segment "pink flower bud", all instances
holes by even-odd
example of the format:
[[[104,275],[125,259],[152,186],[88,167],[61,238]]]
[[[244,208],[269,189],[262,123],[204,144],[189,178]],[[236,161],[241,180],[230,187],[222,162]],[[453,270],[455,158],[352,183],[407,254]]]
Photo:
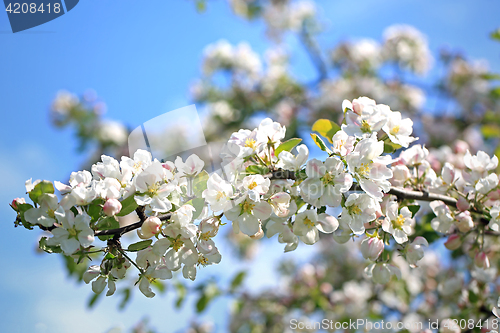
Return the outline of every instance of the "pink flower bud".
[[[461,211],[463,212],[469,209],[470,204],[469,203],[465,198],[461,197],[457,200],[457,208]]]
[[[144,222],[139,231],[138,229],[138,236],[142,239],[148,239],[160,232],[160,228],[162,223],[160,219],[158,217],[152,216],[153,217],[148,217]]]
[[[447,249],[451,250],[455,250],[459,248],[462,244],[462,242],[461,237],[457,234],[453,234],[449,236],[448,239],[444,244]]]
[[[469,144],[466,142],[461,140],[457,140],[455,143],[454,148],[455,153],[460,154],[465,154],[468,149],[469,151]]]
[[[108,216],[113,216],[117,214],[121,211],[122,207],[122,206],[121,202],[116,199],[108,199],[104,205],[103,208],[104,213]]]
[[[18,211],[18,205],[23,204],[27,203],[26,202],[24,198],[18,198],[14,199],[11,203],[11,207],[15,210]]]
[[[482,252],[477,253],[474,259],[474,263],[476,266],[477,267],[487,269],[490,267],[490,263],[486,253],[481,251]]]
[[[371,238],[365,238],[361,243],[360,247],[363,257],[365,258],[373,261],[377,259],[380,255],[384,249],[384,244],[382,240],[377,237],[373,237]]]

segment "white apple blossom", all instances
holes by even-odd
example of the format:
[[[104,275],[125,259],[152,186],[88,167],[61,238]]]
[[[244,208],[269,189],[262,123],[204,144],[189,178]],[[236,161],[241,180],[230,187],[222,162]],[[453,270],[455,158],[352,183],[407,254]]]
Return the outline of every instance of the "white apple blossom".
[[[414,141],[418,139],[410,136],[413,130],[413,122],[410,118],[401,119],[401,113],[397,111],[389,112],[387,120],[382,129],[389,137],[392,142],[400,145],[406,148]]]
[[[121,159],[120,166],[123,173],[132,173],[134,176],[140,173],[152,164],[152,156],[150,152],[142,149],[138,149],[134,154],[133,159],[132,159],[124,155]]]
[[[379,202],[378,202],[368,195],[364,193],[363,194],[353,193],[346,199],[345,205],[342,209],[342,213],[340,219],[340,224],[349,227],[355,234],[359,235],[365,232],[365,228],[364,224],[372,221],[377,218],[377,213],[381,210]]]
[[[435,231],[443,233],[448,233],[453,224],[454,220],[452,213],[448,206],[444,202],[440,201],[433,201],[429,204],[436,217],[431,220],[431,226]]]
[[[478,151],[476,156],[471,155],[468,149],[464,157],[464,163],[466,167],[470,169],[473,173],[473,179],[478,179],[484,177],[488,171],[495,169],[498,165],[498,157],[494,155],[491,159],[488,154],[483,151]]]
[[[178,156],[175,161],[175,165],[179,173],[179,176],[185,175],[189,177],[194,177],[194,176],[202,171],[204,166],[204,162],[195,154],[192,154],[187,158],[185,162],[183,162],[181,157]]]
[[[500,231],[500,202],[496,202],[494,206],[491,207],[490,212],[491,218],[489,223],[488,226],[491,230],[496,231]]]
[[[59,206],[57,195],[46,193],[40,196],[38,200],[40,207],[32,208],[26,211],[24,215],[25,219],[30,223],[35,224],[39,224],[45,227],[51,227],[56,221],[55,216],[55,212]]]
[[[145,206],[149,206],[153,211],[161,213],[167,212],[172,209],[172,204],[168,198],[169,194],[175,190],[175,184],[171,181],[173,177],[172,173],[164,168],[159,161],[155,161],[135,178],[136,190],[141,193],[135,195],[134,198],[138,205]]]
[[[87,248],[94,242],[94,232],[89,225],[91,220],[90,216],[85,213],[79,213],[76,217],[72,211],[66,211],[60,206],[55,213],[57,220],[61,226],[52,230],[53,237],[47,240],[47,245],[60,245],[63,252],[67,255],[71,255],[78,249],[81,247]]]
[[[345,156],[352,152],[354,149],[354,145],[357,139],[353,136],[349,136],[345,131],[341,130],[338,130],[334,135],[332,139],[333,146],[332,147],[332,151],[336,154],[340,155],[341,156]]]
[[[293,226],[293,233],[298,236],[305,244],[311,245],[315,243],[319,240],[319,231],[326,233],[332,233],[338,228],[339,224],[336,218],[327,214],[323,213],[318,215],[316,211],[311,209],[297,214]]]
[[[493,190],[497,187],[499,183],[499,179],[497,175],[494,173],[492,173],[487,176],[478,180],[475,186],[476,191],[482,194],[486,194]]]
[[[286,127],[281,125],[277,122],[273,122],[270,118],[266,118],[262,120],[258,128],[258,131],[261,136],[266,139],[266,143],[268,143],[274,146],[280,142],[285,136],[286,131]]]
[[[260,196],[266,194],[269,190],[270,182],[269,178],[266,178],[261,175],[252,175],[244,177],[242,182],[242,186],[247,192],[248,197],[253,201],[260,201]]]
[[[429,151],[423,146],[419,145],[413,145],[413,146],[401,152],[399,158],[405,165],[409,166],[413,166],[421,164],[427,157],[429,155]]]
[[[353,101],[352,105],[349,105],[348,101],[343,103],[343,108],[348,110],[345,114],[346,123],[341,126],[342,130],[351,136],[364,137],[382,129],[387,120],[387,112],[391,111],[386,105],[375,105],[374,101],[363,97]]]
[[[303,144],[296,147],[297,152],[298,154],[296,156],[289,152],[285,151],[280,152],[279,157],[279,161],[276,167],[288,170],[295,171],[299,171],[304,164],[305,164],[307,160],[309,155],[309,151],[306,145]]]
[[[233,208],[224,213],[228,220],[232,221],[235,233],[237,233],[241,230],[245,235],[252,236],[259,232],[260,228],[260,221],[269,218],[272,213],[272,207],[267,202],[261,201],[257,202],[253,201],[249,198],[247,198]]]
[[[369,195],[375,199],[380,201],[383,196],[383,192],[388,192],[391,185],[388,180],[393,176],[391,169],[386,166],[392,162],[391,156],[380,156],[383,152],[385,144],[381,141],[377,141],[376,132],[373,135],[358,142],[353,152],[346,157],[348,168],[363,190]]]
[[[429,245],[427,241],[424,237],[418,236],[413,241],[408,247],[406,253],[406,258],[409,264],[413,266],[416,266],[417,262],[423,258],[424,256],[424,248],[428,247]]]
[[[287,219],[283,219],[272,217],[271,218],[266,225],[266,235],[269,239],[276,234],[279,234],[278,238],[278,242],[286,244],[284,251],[287,252],[295,250],[297,247],[299,242],[299,238],[293,233],[293,228],[290,224]]]
[[[393,265],[386,263],[374,263],[370,265],[365,269],[365,274],[370,278],[376,283],[381,284],[386,284],[391,279],[392,275],[396,275],[397,279],[401,279],[401,272],[399,268]]]
[[[464,211],[457,215],[456,216],[456,223],[455,223],[458,228],[460,232],[465,233],[471,230],[475,225],[472,219],[471,215],[469,211]]]
[[[223,179],[216,173],[213,173],[209,178],[207,182],[207,189],[203,191],[202,196],[208,203],[211,209],[215,212],[226,211],[232,207],[231,197],[233,196],[233,186],[227,181]]]
[[[390,180],[393,185],[398,186],[404,186],[404,185],[408,179],[410,179],[411,176],[410,171],[406,165],[398,164],[391,168],[392,172],[393,172],[393,176]]]
[[[237,132],[233,133],[227,143],[221,155],[226,159],[232,160],[237,157],[241,157],[242,158],[250,156],[256,153],[260,153],[267,143],[267,137],[264,136],[263,133],[255,129],[253,131],[241,129]]]
[[[394,238],[397,243],[401,244],[408,241],[408,237],[406,237],[412,233],[412,226],[414,222],[412,218],[412,214],[408,208],[409,207],[402,207],[398,215],[398,210],[399,206],[397,202],[389,201],[386,206],[386,216],[382,224],[382,229],[387,232],[393,235]]]
[[[300,184],[301,194],[305,201],[317,207],[326,205],[332,207],[336,207],[340,205],[342,194],[346,192],[351,188],[353,180],[351,175],[345,172],[344,164],[338,158],[330,157],[323,162],[313,159],[307,162],[306,169],[307,179]]]

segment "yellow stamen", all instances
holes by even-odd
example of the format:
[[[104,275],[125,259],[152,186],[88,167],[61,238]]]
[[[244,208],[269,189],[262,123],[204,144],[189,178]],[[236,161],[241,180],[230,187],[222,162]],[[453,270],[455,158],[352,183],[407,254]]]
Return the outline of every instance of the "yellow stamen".
[[[392,221],[393,223],[394,228],[398,228],[399,229],[404,225],[405,219],[402,214],[399,214],[399,215],[396,220]]]
[[[303,222],[309,229],[315,226],[314,222],[313,222],[308,218],[306,217]]]
[[[370,124],[365,120],[362,120],[361,127],[361,131],[365,133],[369,133],[372,132]]]
[[[352,206],[348,206],[347,208],[350,215],[357,215],[361,214],[362,211],[361,210],[357,205],[350,205]]]
[[[172,243],[172,247],[176,252],[182,247],[184,243],[183,241],[179,239],[175,239]]]
[[[216,199],[217,200],[221,200],[221,199],[226,197],[226,194],[225,193],[220,191],[221,192],[217,192]]]
[[[208,259],[202,255],[201,254],[198,260],[198,264],[200,265],[200,264],[204,266],[206,266],[208,263]]]
[[[365,164],[366,163],[361,164],[361,166],[357,168],[357,170],[358,174],[365,178],[368,177],[369,173],[370,173],[371,167],[372,162],[370,162]]]
[[[247,138],[245,142],[245,147],[248,147],[253,149],[254,151],[257,147],[256,146],[256,140],[254,139]]]
[[[247,201],[246,201],[242,204],[242,208],[243,212],[245,212],[251,214],[253,209],[255,205],[256,204],[253,204]]]
[[[251,190],[258,186],[258,184],[254,181],[247,187]]]
[[[398,132],[399,134],[400,128],[400,127],[401,126],[397,125],[393,127],[391,131],[391,134],[396,135]]]

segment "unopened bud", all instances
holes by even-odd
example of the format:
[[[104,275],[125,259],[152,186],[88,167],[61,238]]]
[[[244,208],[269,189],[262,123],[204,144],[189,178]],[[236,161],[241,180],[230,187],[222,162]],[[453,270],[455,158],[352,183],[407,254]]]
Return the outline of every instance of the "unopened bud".
[[[121,211],[122,207],[122,206],[121,202],[116,199],[108,199],[104,205],[103,208],[104,213],[108,216],[113,216],[117,214]]]
[[[138,236],[142,239],[148,239],[160,232],[161,223],[162,223],[160,219],[157,217],[151,216],[153,217],[148,217],[144,222],[139,231],[138,229]]]
[[[373,261],[377,259],[380,255],[384,249],[384,244],[382,240],[377,237],[373,237],[371,238],[365,238],[361,243],[360,247],[363,257],[365,258]]]
[[[460,197],[457,201],[457,208],[461,211],[463,212],[469,209],[470,205],[467,199]]]
[[[451,250],[455,250],[459,248],[462,244],[462,242],[461,237],[457,234],[453,234],[449,236],[448,239],[444,244],[447,249]]]
[[[482,252],[477,253],[474,259],[474,263],[476,266],[477,267],[486,269],[490,267],[490,263],[488,257],[485,252],[484,252],[480,251]]]
[[[18,205],[23,204],[27,203],[26,202],[24,198],[18,198],[14,199],[11,203],[11,207],[16,211],[18,211]]]

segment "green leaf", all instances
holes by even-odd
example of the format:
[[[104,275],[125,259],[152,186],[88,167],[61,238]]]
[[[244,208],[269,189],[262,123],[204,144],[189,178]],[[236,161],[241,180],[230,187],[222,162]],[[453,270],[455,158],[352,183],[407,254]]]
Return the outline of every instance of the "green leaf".
[[[279,156],[279,154],[283,151],[290,151],[302,141],[302,139],[297,138],[293,138],[291,139],[286,141],[282,143],[276,148],[275,152],[275,156]]]
[[[414,218],[416,213],[419,211],[420,207],[419,205],[411,205],[407,206],[408,208],[412,213],[412,218]]]
[[[159,292],[163,294],[166,290],[166,284],[160,280],[156,279],[151,284],[152,287],[156,288]]]
[[[181,283],[179,282],[175,284],[176,290],[177,288],[178,297],[175,304],[176,308],[180,308],[182,305],[185,299],[186,294],[187,292],[185,286]]]
[[[500,28],[497,29],[490,34],[490,37],[495,40],[500,41]]]
[[[492,124],[486,124],[488,125],[484,125],[481,127],[481,131],[483,135],[486,139],[495,138],[496,138],[500,137],[500,128],[498,125]]]
[[[87,211],[88,215],[91,217],[91,221],[94,222],[98,220],[101,216],[102,211],[102,207],[100,205],[96,204],[90,204]]]
[[[104,294],[106,294],[102,292],[98,294],[93,294],[91,298],[90,298],[87,306],[90,308],[91,308],[96,305],[96,301],[98,300],[100,295]]]
[[[269,169],[267,167],[260,165],[251,165],[246,168],[246,172],[250,174],[259,174],[264,175],[268,173],[269,173]]]
[[[471,290],[469,290],[469,301],[474,304],[475,302],[476,304],[479,299],[478,295]]]
[[[234,292],[243,282],[246,276],[246,271],[240,271],[233,279],[231,282],[230,287],[231,292]]]
[[[54,187],[52,183],[44,180],[37,184],[31,192],[29,192],[29,196],[33,202],[38,203],[38,201],[41,195],[46,194],[53,194],[54,192]]]
[[[60,247],[59,246],[55,246],[47,245],[47,237],[42,237],[39,242],[39,248],[45,252],[48,253],[61,253],[62,251]]]
[[[186,204],[192,205],[195,209],[195,211],[193,214],[193,219],[197,219],[202,212],[202,211],[205,204],[205,200],[202,198],[196,198],[187,202]]]
[[[332,142],[332,138],[336,132],[340,130],[342,128],[334,122],[330,120],[326,119],[319,119],[314,123],[312,127],[312,131],[314,131],[318,133],[322,136],[326,138],[331,144]]]
[[[130,288],[125,288],[127,289],[122,289],[122,294],[123,292],[124,296],[122,300],[119,305],[119,309],[124,309],[129,300],[130,300],[131,292]]]
[[[136,252],[144,249],[151,245],[151,244],[153,240],[151,239],[142,241],[129,245],[127,251],[134,252]]]
[[[198,300],[196,304],[196,311],[199,313],[203,311],[206,307],[208,304],[210,300],[206,294],[203,294]]]
[[[106,230],[115,229],[120,227],[119,223],[115,217],[113,216],[108,216],[110,217],[101,218],[103,219],[99,220],[96,226],[97,230]],[[110,239],[114,236],[113,235],[110,235],[106,236],[98,236],[99,239],[104,241],[105,240]]]
[[[386,153],[390,154],[394,152],[402,147],[401,145],[397,144],[394,143],[389,140],[385,140],[387,141],[384,141],[384,153]]]
[[[193,183],[194,195],[197,197],[201,197],[204,190],[207,189],[207,182],[209,178],[209,177],[208,173],[204,170],[201,172],[194,178]]]
[[[310,134],[312,138],[316,144],[321,150],[326,152],[330,154],[332,153],[330,149],[328,148],[327,147],[324,142],[317,134],[312,133]]]
[[[120,216],[125,216],[133,212],[138,206],[136,202],[135,203],[134,195],[131,195],[125,199],[121,201],[122,207],[121,211],[117,214],[115,215]]]

